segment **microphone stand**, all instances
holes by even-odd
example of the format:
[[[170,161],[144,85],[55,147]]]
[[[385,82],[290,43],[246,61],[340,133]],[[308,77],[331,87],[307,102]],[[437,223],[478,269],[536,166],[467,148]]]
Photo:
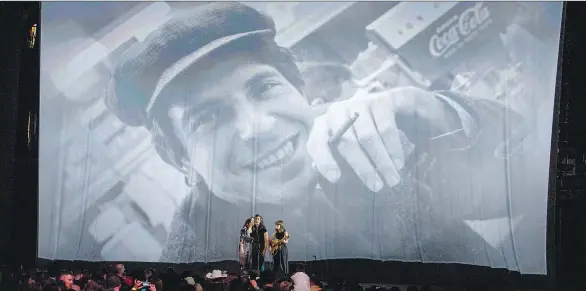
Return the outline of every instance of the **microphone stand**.
[[[257,270],[260,276],[260,271],[261,267],[260,264],[261,248],[259,233],[259,227],[257,226],[255,226],[255,230],[256,234],[255,236],[257,240]]]

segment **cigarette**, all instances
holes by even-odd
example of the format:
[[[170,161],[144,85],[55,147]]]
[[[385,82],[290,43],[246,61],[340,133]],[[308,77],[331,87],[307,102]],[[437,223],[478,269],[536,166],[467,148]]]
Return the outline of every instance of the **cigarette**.
[[[332,146],[337,144],[340,140],[343,135],[349,130],[356,121],[360,115],[356,112],[354,112],[352,116],[342,125],[342,127],[331,136],[328,141],[328,145]]]

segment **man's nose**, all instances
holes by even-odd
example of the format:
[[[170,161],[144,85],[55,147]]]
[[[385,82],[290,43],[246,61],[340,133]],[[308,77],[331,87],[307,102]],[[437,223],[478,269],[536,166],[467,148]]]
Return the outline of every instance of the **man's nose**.
[[[236,126],[239,132],[240,137],[244,141],[248,141],[256,139],[260,137],[265,134],[269,133],[273,130],[276,119],[265,111],[251,108],[247,108],[240,111],[236,120],[237,122]]]

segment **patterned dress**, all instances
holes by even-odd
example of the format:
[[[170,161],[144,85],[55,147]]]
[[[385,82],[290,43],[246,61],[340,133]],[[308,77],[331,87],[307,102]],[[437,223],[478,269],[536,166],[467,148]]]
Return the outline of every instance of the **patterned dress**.
[[[253,240],[251,236],[252,229],[242,228],[240,234],[240,242],[243,248],[238,250],[239,254],[239,259],[241,268],[246,269],[250,269],[252,264],[252,242]]]

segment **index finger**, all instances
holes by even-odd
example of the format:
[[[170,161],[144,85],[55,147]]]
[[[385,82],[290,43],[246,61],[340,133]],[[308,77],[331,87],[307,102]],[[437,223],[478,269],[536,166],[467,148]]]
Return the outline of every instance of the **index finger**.
[[[394,168],[399,171],[403,168],[405,159],[403,148],[400,142],[401,139],[399,131],[396,124],[394,116],[389,116],[389,109],[379,106],[373,106],[371,109],[371,113],[378,129],[380,138],[381,138],[389,156],[394,164]]]
[[[340,169],[337,164],[336,160],[333,155],[329,146],[329,138],[330,134],[327,122],[323,117],[318,117],[315,121],[307,142],[307,151],[313,162],[312,167],[316,169],[317,171],[331,183],[336,183],[341,175]]]

